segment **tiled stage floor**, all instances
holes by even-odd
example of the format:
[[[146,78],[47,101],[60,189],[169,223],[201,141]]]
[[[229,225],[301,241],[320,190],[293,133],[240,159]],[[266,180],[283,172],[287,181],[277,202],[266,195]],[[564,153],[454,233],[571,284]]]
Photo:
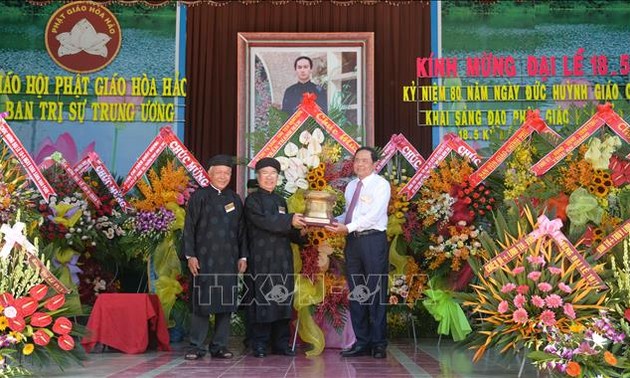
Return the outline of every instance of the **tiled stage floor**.
[[[402,377],[406,376],[423,377],[517,377],[520,366],[520,359],[498,356],[493,353],[487,353],[485,358],[476,364],[471,363],[471,352],[444,339],[438,347],[438,339],[419,340],[418,348],[414,347],[413,340],[395,340],[389,343],[387,359],[374,359],[370,357],[341,358],[337,349],[328,349],[319,356],[309,358],[304,355],[304,350],[298,349],[298,357],[272,356],[261,359],[239,353],[239,340],[233,339],[233,350],[237,355],[231,360],[214,359],[208,356],[198,361],[185,361],[183,355],[187,347],[184,343],[172,344],[173,352],[160,352],[152,351],[138,355],[128,355],[114,352],[90,353],[83,367],[74,366],[61,373],[56,367],[33,371],[36,376],[49,377],[226,377],[336,377]],[[537,377],[537,372],[527,363],[521,377]]]

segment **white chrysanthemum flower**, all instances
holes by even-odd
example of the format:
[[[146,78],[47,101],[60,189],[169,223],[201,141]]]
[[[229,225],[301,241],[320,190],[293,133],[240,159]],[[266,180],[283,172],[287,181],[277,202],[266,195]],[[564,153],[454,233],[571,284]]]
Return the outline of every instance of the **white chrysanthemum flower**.
[[[292,142],[288,142],[284,149],[284,154],[289,157],[292,157],[297,155],[298,150],[298,146]]]

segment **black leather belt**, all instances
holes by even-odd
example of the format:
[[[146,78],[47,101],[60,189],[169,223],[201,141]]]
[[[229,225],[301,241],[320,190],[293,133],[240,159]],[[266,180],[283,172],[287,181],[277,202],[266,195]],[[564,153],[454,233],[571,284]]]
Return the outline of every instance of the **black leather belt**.
[[[382,231],[374,229],[369,229],[371,230],[357,231],[351,232],[350,235],[354,237],[358,237],[370,235],[383,232],[385,231]]]

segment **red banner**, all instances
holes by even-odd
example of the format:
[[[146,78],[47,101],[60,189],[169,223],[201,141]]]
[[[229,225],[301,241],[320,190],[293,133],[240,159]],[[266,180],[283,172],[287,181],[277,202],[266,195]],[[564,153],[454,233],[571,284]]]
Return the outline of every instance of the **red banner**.
[[[595,249],[595,258],[596,260],[600,258],[616,245],[626,238],[630,235],[630,218],[624,222],[624,223],[603,239],[599,245]]]
[[[112,175],[97,153],[92,151],[80,162],[75,166],[75,170],[78,174],[77,168],[82,168],[84,164],[83,162],[87,159],[88,163],[88,168],[93,167],[95,171],[105,186],[115,199],[125,214],[132,207],[125,199],[120,188],[116,182],[115,178]],[[87,169],[83,171],[84,173]]]
[[[549,135],[546,139],[555,146],[556,146],[562,138],[556,132],[549,128],[542,118],[541,119],[539,110],[531,111],[527,112],[526,120],[516,132],[486,161],[481,166],[478,170],[471,174],[469,181],[472,186],[476,186],[484,180],[502,164],[514,151],[520,144],[534,132],[544,135]]]
[[[121,186],[122,194],[124,195],[130,191],[137,182],[151,166],[166,147],[166,144],[160,132],[153,140],[133,165]]]
[[[7,224],[3,224],[0,228],[0,235],[3,234],[4,244],[0,252],[0,258],[7,258],[9,254],[16,244],[20,245],[26,252],[28,260],[32,267],[39,270],[40,276],[58,293],[68,294],[70,291],[60,280],[56,278],[39,258],[37,248],[28,241],[24,233],[25,224],[21,222],[17,222],[12,228]]]
[[[51,196],[56,194],[53,188],[43,175],[31,156],[5,120],[6,113],[0,113],[0,134],[3,140],[8,146],[18,160],[20,164],[25,170],[28,177],[35,185],[46,202],[48,202]]]
[[[606,289],[606,286],[599,276],[561,231],[562,222],[559,218],[551,221],[543,214],[538,219],[537,228],[533,231],[513,244],[507,249],[502,252],[486,263],[483,268],[486,277],[502,267],[519,255],[524,253],[539,239],[543,237],[551,237],[561,253],[565,255],[572,264],[575,264],[576,268],[589,285],[601,289]]]

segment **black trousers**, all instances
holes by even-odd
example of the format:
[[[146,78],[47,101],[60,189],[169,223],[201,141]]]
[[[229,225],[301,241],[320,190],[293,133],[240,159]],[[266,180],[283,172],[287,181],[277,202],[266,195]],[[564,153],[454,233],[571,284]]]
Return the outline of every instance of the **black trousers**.
[[[385,232],[377,232],[368,235],[356,236],[352,233],[347,236],[345,250],[347,280],[351,294],[349,303],[349,307],[353,329],[356,337],[356,346],[374,347],[379,346],[385,347],[387,343],[387,322],[388,290],[389,254],[387,238]]]
[[[230,323],[231,313],[228,312],[224,313],[219,313],[215,314],[215,324],[214,331],[210,345],[210,352],[213,353],[223,348],[227,347],[228,340],[230,332]],[[191,325],[190,342],[198,351],[206,352],[207,348],[205,342],[208,333],[209,325],[209,316],[205,316],[197,315],[192,313]]]
[[[289,326],[290,319],[281,319],[273,322],[261,323],[257,322],[252,324],[252,340],[251,345],[254,350],[259,349],[266,350],[271,341],[271,346],[274,351],[285,351],[289,346],[290,333]]]

